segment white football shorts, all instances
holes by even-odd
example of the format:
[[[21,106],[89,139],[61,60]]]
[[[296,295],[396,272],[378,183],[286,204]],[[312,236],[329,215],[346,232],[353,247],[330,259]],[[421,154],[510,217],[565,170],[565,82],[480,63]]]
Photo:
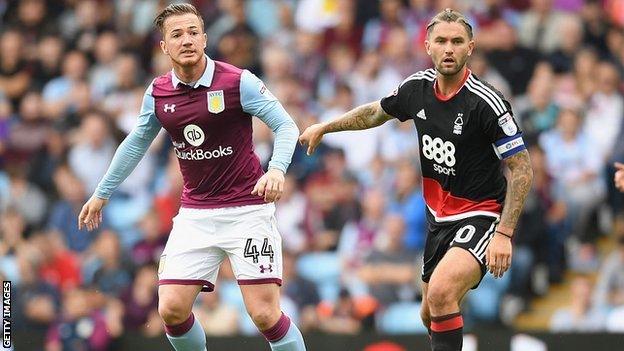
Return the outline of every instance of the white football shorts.
[[[275,283],[281,285],[282,275],[281,236],[277,230],[275,216],[275,207],[273,203],[214,209],[202,209],[180,208],[178,215],[173,218],[173,227],[161,257],[158,270],[159,284],[202,285],[202,291],[212,291],[223,259],[227,254],[239,285]]]

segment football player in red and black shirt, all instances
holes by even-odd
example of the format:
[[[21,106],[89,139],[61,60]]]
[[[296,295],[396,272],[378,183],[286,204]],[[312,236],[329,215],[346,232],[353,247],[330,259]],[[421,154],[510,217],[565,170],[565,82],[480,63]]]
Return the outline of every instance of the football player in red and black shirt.
[[[423,270],[423,299],[421,315],[424,324],[430,331],[433,351],[461,350],[463,322],[459,304],[469,289],[476,288],[488,269],[495,277],[501,277],[511,266],[513,233],[532,182],[533,174],[521,131],[513,116],[510,105],[499,92],[471,73],[465,65],[474,48],[472,28],[463,15],[448,8],[433,17],[427,28],[426,49],[436,68],[418,72],[406,78],[396,90],[381,100],[360,106],[330,122],[312,125],[300,137],[300,142],[308,145],[308,154],[313,153],[325,133],[365,129],[378,126],[393,118],[415,123],[418,132],[424,197],[427,205],[428,230],[425,248]],[[510,170],[507,180],[504,175],[504,165]]]

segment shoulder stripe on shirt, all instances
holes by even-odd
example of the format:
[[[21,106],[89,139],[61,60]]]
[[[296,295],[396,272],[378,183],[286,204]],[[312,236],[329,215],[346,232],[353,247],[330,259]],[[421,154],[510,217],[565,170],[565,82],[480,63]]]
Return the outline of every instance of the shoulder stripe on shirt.
[[[408,79],[411,78],[418,76],[423,76],[425,75],[430,77],[431,78],[435,78],[435,72],[432,71],[434,70],[428,69],[427,70],[421,71],[419,71],[407,77]]]
[[[467,81],[476,89],[481,91],[485,95],[489,96],[492,100],[494,104],[498,107],[497,115],[501,115],[508,111],[503,101],[497,93],[476,79],[471,75]]]
[[[506,106],[503,100],[498,93],[488,86],[486,85],[482,82],[472,77],[474,81],[477,85],[478,86],[482,88],[491,95],[501,108],[506,112],[507,110]]]
[[[491,96],[487,94],[481,89],[477,87],[469,81],[467,81],[466,86],[469,90],[477,95],[483,99],[493,110],[497,116],[500,116],[504,114],[507,110],[508,109],[503,109],[501,110],[500,106],[493,100]]]
[[[468,81],[474,89],[481,91],[485,95],[489,97],[493,103],[497,106],[498,114],[503,114],[507,110],[504,103],[500,97],[493,91],[488,87],[487,87],[481,82],[475,79],[471,76]]]
[[[420,80],[425,79],[429,81],[434,81],[434,78],[430,76],[423,72],[419,72],[417,73],[412,75],[405,79],[399,86],[400,87],[402,86],[409,81],[414,80]]]
[[[493,110],[496,115],[499,116],[502,114],[499,109],[497,105],[491,100],[491,98],[483,94],[481,91],[476,89],[473,85],[468,82],[465,85],[469,90],[483,99]]]

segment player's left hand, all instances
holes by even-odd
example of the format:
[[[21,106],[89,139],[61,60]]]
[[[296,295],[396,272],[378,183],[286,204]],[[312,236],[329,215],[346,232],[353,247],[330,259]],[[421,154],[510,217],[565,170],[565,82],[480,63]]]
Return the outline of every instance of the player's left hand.
[[[276,202],[281,198],[283,191],[284,184],[285,180],[283,172],[277,169],[270,169],[259,179],[251,193],[253,195],[263,196],[266,203],[267,202]]]
[[[500,278],[510,268],[512,259],[512,243],[510,238],[498,233],[495,233],[488,246],[486,252],[486,265],[490,273],[496,278]]]

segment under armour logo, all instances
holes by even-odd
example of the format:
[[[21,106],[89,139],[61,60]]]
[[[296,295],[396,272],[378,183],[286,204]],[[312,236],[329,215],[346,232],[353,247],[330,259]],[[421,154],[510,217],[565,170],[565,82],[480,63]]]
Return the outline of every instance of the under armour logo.
[[[265,273],[265,270],[268,270],[269,272],[273,272],[272,266],[270,263],[268,267],[264,267],[264,265],[260,265],[260,273]]]
[[[164,104],[164,112],[175,112],[175,109],[176,105],[174,104]]]

